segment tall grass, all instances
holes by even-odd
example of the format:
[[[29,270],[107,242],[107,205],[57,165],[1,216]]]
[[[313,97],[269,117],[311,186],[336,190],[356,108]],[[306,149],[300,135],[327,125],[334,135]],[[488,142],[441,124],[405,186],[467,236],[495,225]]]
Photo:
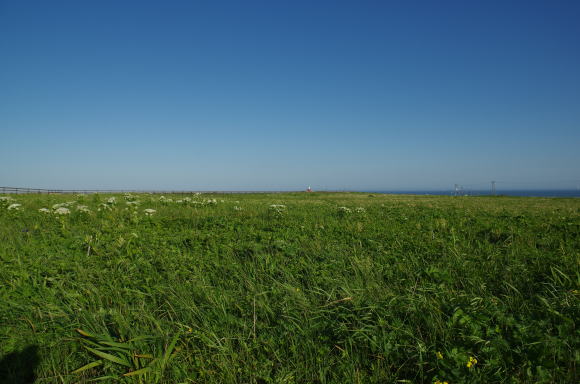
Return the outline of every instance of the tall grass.
[[[105,382],[150,383],[365,383],[412,382],[487,383],[494,382],[527,383],[578,382],[577,366],[580,359],[580,269],[580,199],[396,196],[344,193],[290,193],[212,196],[218,203],[204,204],[205,195],[183,203],[160,201],[156,195],[138,195],[139,207],[126,206],[122,195],[111,210],[96,211],[110,196],[74,197],[92,212],[83,213],[71,207],[71,215],[57,216],[37,209],[72,200],[71,196],[16,196],[20,211],[0,207],[0,358],[34,345],[40,351],[35,369],[36,383],[84,383],[100,378]],[[12,382],[20,372],[4,359],[0,364],[0,382]],[[157,210],[151,217],[142,213],[146,207]],[[271,204],[284,204],[286,209],[270,209]]]

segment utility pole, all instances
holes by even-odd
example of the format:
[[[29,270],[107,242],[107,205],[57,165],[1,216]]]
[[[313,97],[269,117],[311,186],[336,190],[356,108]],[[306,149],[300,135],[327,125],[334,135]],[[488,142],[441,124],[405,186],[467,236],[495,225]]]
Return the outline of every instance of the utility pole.
[[[495,181],[491,181],[491,195],[495,196],[496,194],[496,183]]]

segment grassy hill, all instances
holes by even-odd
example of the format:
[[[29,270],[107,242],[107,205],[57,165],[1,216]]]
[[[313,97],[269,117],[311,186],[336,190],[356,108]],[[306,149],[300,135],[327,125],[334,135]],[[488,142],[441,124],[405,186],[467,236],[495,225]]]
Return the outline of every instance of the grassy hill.
[[[75,383],[103,377],[104,382],[151,383],[408,383],[578,382],[580,355],[580,199],[377,195],[356,193],[289,193],[281,194],[197,195],[25,195],[0,200],[0,383]]]

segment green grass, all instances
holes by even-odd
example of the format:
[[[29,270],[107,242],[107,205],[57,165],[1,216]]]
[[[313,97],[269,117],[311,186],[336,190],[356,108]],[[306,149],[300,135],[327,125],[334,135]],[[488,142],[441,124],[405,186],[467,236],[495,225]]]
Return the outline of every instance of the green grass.
[[[580,199],[494,197],[394,196],[353,193],[291,193],[188,196],[195,201],[217,198],[216,204],[162,202],[157,195],[138,195],[139,208],[127,207],[123,195],[110,210],[96,210],[111,196],[30,195],[13,197],[21,210],[8,210],[6,201],[0,208],[0,383],[25,382],[32,366],[36,383],[85,383],[98,378],[113,383],[432,383],[438,380],[453,383],[570,383],[579,381],[580,343]],[[72,200],[89,207],[90,213],[80,212],[71,204],[69,216],[41,212],[37,209]],[[157,210],[150,218],[142,211],[148,207]],[[286,208],[270,208],[270,204],[284,204]],[[470,357],[478,362],[467,368]],[[175,200],[185,196],[166,196]]]

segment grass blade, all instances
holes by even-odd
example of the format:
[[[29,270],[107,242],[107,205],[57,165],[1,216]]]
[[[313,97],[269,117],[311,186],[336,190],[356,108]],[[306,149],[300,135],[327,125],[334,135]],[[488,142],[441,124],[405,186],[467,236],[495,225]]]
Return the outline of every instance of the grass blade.
[[[85,337],[94,338],[94,335],[91,334],[87,332],[80,329],[76,329],[76,331],[80,334]]]
[[[99,366],[103,364],[103,362],[102,360],[99,360],[92,362],[85,365],[71,372],[74,374],[76,374],[95,367]]]
[[[146,367],[135,371],[128,372],[124,374],[122,375],[126,377],[141,375],[150,372],[151,368],[150,367]]]

